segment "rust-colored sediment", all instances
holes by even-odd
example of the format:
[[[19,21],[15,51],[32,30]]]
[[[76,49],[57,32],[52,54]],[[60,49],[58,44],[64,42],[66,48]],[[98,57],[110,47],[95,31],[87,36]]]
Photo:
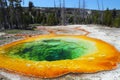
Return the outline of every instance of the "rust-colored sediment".
[[[120,64],[120,55],[119,56],[119,60],[118,60]],[[120,54],[120,52],[118,53]]]
[[[45,30],[46,31],[50,34],[57,34],[57,32],[61,31],[62,32],[63,31],[64,33],[65,30],[58,28],[60,29],[55,29],[43,27],[41,27],[40,30]],[[76,31],[77,30],[85,32],[84,34],[80,34],[86,36],[90,34],[90,32],[86,30],[79,27],[74,27],[76,28],[70,28],[70,30],[75,30]],[[37,36],[41,34],[33,35],[35,34],[28,34],[30,35],[26,34],[16,34],[15,36],[28,37]]]
[[[84,35],[86,36],[90,34],[90,32],[86,30],[79,27],[77,27],[73,29],[78,30],[86,32]]]

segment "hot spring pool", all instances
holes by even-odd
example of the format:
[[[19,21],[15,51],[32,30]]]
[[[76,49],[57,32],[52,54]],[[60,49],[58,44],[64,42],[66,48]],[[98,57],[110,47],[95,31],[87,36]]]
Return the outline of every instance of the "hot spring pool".
[[[75,59],[81,56],[89,53],[94,51],[95,50],[96,50],[95,44],[94,44],[91,42],[85,40],[81,40],[69,38],[65,39],[67,38],[52,38],[50,39],[45,39],[33,41],[19,44],[13,46],[7,49],[6,52],[7,54],[5,55],[8,55],[13,58],[20,58],[29,60],[40,61],[49,61],[62,60],[71,59]]]

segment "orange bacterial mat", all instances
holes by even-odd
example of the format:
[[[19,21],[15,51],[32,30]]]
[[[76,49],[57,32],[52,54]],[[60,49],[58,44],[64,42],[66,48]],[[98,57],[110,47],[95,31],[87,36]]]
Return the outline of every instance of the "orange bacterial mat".
[[[91,73],[106,70],[111,70],[116,68],[118,63],[119,63],[119,58],[120,54],[116,48],[109,44],[103,41],[96,39],[84,36],[62,35],[48,34],[50,35],[41,35],[23,39],[23,40],[16,41],[2,46],[0,48],[0,68],[3,69],[30,76],[34,76],[44,78],[52,78],[60,76],[64,74],[71,73]]]

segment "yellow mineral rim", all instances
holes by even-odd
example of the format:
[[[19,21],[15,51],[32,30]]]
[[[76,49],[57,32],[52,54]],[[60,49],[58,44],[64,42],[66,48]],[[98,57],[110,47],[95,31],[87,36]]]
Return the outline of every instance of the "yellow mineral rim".
[[[67,73],[91,73],[104,70],[110,70],[116,68],[119,61],[119,58],[120,54],[116,48],[109,44],[103,41],[96,39],[84,36],[63,35],[59,35],[51,34],[49,35],[41,35],[23,39],[23,40],[16,41],[2,46],[0,48],[0,68],[3,69],[30,76],[34,76],[44,78],[52,78],[60,76]]]

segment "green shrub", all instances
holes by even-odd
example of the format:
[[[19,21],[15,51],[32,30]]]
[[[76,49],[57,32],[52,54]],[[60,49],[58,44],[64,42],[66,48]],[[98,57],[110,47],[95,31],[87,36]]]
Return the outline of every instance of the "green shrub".
[[[119,26],[120,28],[120,17],[119,17],[115,18],[115,20],[113,22],[113,26],[118,28]]]

